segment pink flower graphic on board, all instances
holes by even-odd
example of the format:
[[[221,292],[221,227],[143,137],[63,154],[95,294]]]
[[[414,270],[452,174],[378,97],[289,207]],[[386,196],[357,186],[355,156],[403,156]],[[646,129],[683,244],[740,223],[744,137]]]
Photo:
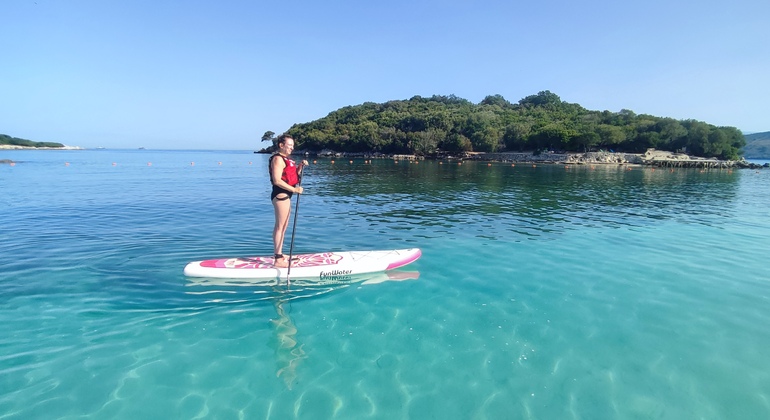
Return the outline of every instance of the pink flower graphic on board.
[[[261,269],[274,268],[273,264],[274,260],[272,257],[252,257],[250,258],[236,258],[204,261],[199,264],[203,267],[238,269]],[[342,256],[331,252],[323,253],[307,254],[292,256],[292,267],[307,267],[331,265],[336,265],[342,260]]]

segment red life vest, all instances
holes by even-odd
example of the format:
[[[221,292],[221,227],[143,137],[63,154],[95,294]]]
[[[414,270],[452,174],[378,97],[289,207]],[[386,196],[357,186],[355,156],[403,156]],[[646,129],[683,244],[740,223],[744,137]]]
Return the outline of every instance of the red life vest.
[[[277,153],[272,155],[270,159],[269,170],[270,174],[271,182],[274,183],[272,176],[272,169],[273,159],[277,156],[281,157],[285,164],[281,177],[282,180],[291,186],[296,186],[299,182],[299,176],[298,176],[296,163],[292,160]]]

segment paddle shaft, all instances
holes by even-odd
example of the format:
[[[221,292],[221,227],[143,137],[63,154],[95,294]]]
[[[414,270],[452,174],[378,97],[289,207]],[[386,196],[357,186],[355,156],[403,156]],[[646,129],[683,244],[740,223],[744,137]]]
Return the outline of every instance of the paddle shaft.
[[[287,275],[287,284],[290,284],[290,280],[289,277],[291,270],[292,259],[294,242],[297,220],[301,194],[297,193],[297,199],[293,223],[292,234],[290,245],[290,249],[289,253]],[[303,166],[302,170],[298,176],[298,182],[295,186],[301,186],[302,178],[301,172],[305,171]]]

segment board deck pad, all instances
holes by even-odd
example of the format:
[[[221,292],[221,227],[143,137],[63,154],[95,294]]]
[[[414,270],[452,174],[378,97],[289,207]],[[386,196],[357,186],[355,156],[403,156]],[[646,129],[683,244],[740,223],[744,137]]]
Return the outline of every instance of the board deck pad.
[[[273,265],[274,257],[259,257],[234,258],[224,259],[207,260],[200,263],[201,267],[239,269],[270,269],[275,268]],[[295,255],[292,256],[292,268],[303,267],[309,267],[329,265],[336,265],[343,256],[330,252],[322,253]]]
[[[316,277],[320,278],[339,275],[351,275],[390,270],[404,266],[417,260],[421,255],[421,250],[417,248],[392,250],[368,251],[328,252],[292,255],[291,277]],[[191,262],[184,268],[184,274],[190,277],[235,278],[273,278],[286,276],[289,268],[278,268],[273,265],[274,260],[272,256],[256,256],[215,259]]]

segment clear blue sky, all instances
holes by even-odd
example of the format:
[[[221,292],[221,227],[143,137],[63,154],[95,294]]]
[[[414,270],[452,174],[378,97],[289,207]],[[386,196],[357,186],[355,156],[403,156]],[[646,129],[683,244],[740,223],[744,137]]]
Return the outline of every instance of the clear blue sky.
[[[183,1],[146,0],[1,0],[0,5],[0,133],[40,141],[53,141],[81,147],[255,150],[265,145],[259,142],[264,131],[283,132],[293,124],[316,120],[343,106],[424,96],[453,94],[477,103],[488,95],[500,94],[513,103],[545,89],[589,109],[618,111],[624,108],[635,112],[736,127],[745,132],[770,131],[770,28],[770,1],[657,0],[641,2],[599,0],[487,1],[354,0],[300,1],[195,0]]]

